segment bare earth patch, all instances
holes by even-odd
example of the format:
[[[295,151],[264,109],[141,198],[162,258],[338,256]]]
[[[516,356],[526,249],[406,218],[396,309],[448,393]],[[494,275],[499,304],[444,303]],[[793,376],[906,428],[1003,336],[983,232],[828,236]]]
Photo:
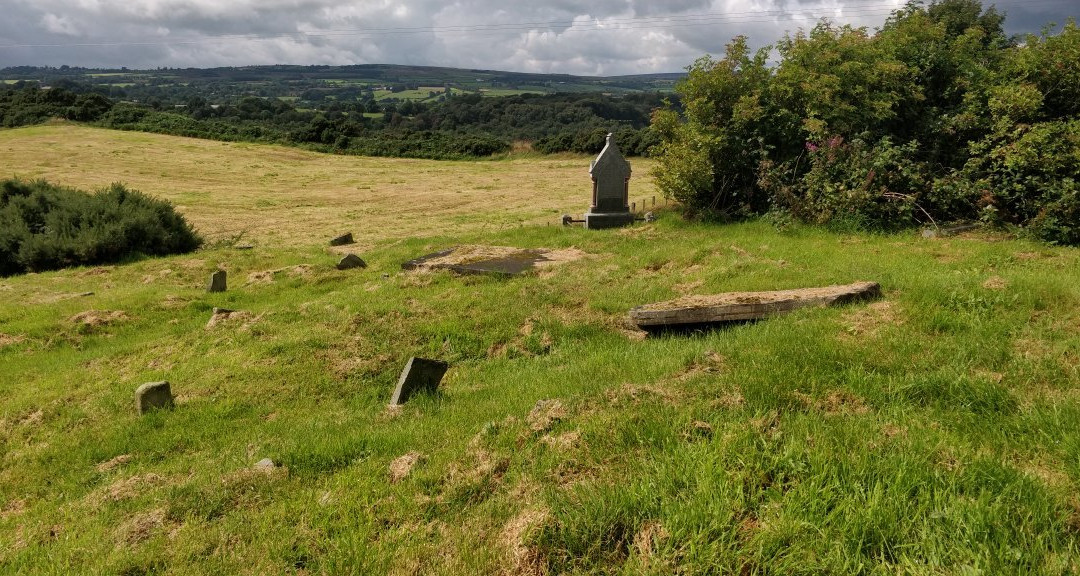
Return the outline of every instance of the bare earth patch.
[[[122,321],[127,320],[129,317],[124,311],[88,310],[75,315],[68,319],[69,322],[87,328],[94,328],[106,326]]]
[[[102,462],[96,465],[95,469],[102,473],[110,471],[130,461],[133,457],[129,454],[124,454],[115,457],[107,461]]]
[[[414,467],[426,457],[422,454],[415,451],[411,451],[406,454],[392,461],[389,466],[389,478],[391,483],[396,483],[408,477]]]
[[[136,545],[150,538],[155,530],[165,524],[166,514],[164,508],[159,508],[146,512],[142,512],[135,515],[129,520],[120,526],[119,531],[120,540],[130,545]]]
[[[5,520],[11,517],[21,515],[27,508],[27,504],[25,500],[19,499],[15,499],[4,505],[2,509],[0,509],[0,518]]]
[[[536,403],[527,416],[526,420],[530,428],[533,432],[540,433],[548,431],[559,421],[567,417],[568,413],[562,402],[557,399],[542,399]]]
[[[527,509],[507,523],[503,531],[500,539],[507,552],[508,565],[503,573],[524,576],[542,576],[548,573],[543,557],[538,550],[527,545],[527,540],[531,532],[541,527],[548,518],[547,510]]]
[[[644,523],[640,530],[635,535],[633,541],[633,546],[637,553],[644,568],[648,568],[655,560],[656,553],[664,541],[670,538],[670,534],[659,521],[649,521]]]
[[[308,264],[300,264],[298,265],[290,266],[269,270],[253,272],[248,275],[245,286],[249,285],[268,284],[273,282],[277,274],[286,273],[293,277],[304,278],[310,278],[313,273],[313,267]]]
[[[26,339],[24,337],[17,335],[9,335],[4,333],[0,333],[0,348],[20,343]]]
[[[543,443],[559,450],[570,450],[577,446],[581,443],[581,436],[579,432],[568,432],[557,436],[545,435],[539,440]]]
[[[250,312],[233,310],[219,309],[215,308],[214,312],[205,327],[207,331],[225,323],[242,323],[240,329],[247,329],[258,320],[261,316],[257,316]]]
[[[897,306],[892,301],[878,301],[861,308],[855,309],[846,315],[844,321],[846,325],[848,336],[877,336],[885,326],[900,326],[904,322],[901,317]]]
[[[824,413],[826,416],[845,415],[859,415],[869,413],[871,410],[861,398],[846,391],[836,390],[831,392],[822,398],[817,399],[807,394],[797,391],[792,394],[808,409]]]

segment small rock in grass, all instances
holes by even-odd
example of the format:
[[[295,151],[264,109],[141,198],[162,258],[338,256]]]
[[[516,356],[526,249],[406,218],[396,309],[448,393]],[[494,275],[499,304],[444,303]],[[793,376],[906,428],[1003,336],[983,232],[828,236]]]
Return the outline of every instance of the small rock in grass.
[[[347,245],[355,243],[352,233],[350,232],[335,238],[330,241],[330,246],[340,246]]]
[[[255,470],[264,471],[272,471],[276,468],[276,464],[272,459],[268,458],[264,458],[255,464],[253,467]]]
[[[356,255],[350,253],[343,257],[336,266],[338,270],[346,270],[358,268],[366,268],[367,266],[366,262]]]
[[[424,455],[415,451],[410,452],[392,461],[389,466],[389,477],[391,483],[396,483],[402,480],[408,476],[415,465],[424,459]]]
[[[136,410],[140,414],[144,414],[153,409],[168,409],[174,407],[174,401],[168,381],[146,383],[138,387],[135,393]]]

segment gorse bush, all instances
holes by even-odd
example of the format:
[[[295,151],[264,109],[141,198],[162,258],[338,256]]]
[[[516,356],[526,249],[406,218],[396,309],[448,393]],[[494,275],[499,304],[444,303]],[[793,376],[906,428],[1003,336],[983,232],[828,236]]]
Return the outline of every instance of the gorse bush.
[[[921,223],[975,220],[1015,226],[1031,235],[1055,243],[1080,244],[1080,204],[1075,176],[1080,172],[1080,71],[1080,30],[1071,21],[1058,31],[1011,40],[1004,34],[1004,16],[974,0],[945,0],[925,6],[915,1],[895,12],[876,33],[826,22],[777,42],[778,65],[766,64],[772,45],[751,55],[746,38],[735,38],[722,59],[702,58],[690,66],[688,77],[677,87],[684,111],[662,110],[653,115],[653,128],[661,141],[654,150],[660,161],[655,173],[661,192],[682,202],[689,213],[727,220],[783,211],[799,220],[844,228],[890,230]]]
[[[203,241],[185,219],[167,202],[155,199],[117,184],[93,194],[40,181],[5,180],[0,185],[0,276],[55,269],[72,266],[112,263],[140,255],[165,255],[189,252],[199,247]]]

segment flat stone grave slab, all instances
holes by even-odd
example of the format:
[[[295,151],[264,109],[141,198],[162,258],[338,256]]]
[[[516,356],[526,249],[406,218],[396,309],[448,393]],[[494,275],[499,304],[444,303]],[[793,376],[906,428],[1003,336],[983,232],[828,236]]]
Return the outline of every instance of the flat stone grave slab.
[[[686,296],[672,300],[640,306],[629,311],[630,321],[645,330],[755,320],[787,313],[803,307],[836,305],[880,297],[880,285],[875,282],[858,282],[853,284],[788,290],[752,292],[733,292],[710,295]]]
[[[446,269],[463,275],[478,274],[486,274],[500,276],[519,276],[533,269],[579,259],[585,256],[585,253],[574,248],[560,250],[536,249],[526,249],[498,246],[464,245],[426,255],[406,262],[401,265],[404,270],[427,270]]]

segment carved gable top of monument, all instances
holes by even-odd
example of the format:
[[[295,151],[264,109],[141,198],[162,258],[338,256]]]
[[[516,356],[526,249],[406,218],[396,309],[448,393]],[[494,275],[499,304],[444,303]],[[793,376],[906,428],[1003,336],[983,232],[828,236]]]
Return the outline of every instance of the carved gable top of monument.
[[[629,162],[624,158],[615,142],[612,134],[608,134],[606,140],[606,145],[597,157],[591,164],[590,169],[590,173],[596,179],[606,178],[619,179],[625,179],[630,177],[631,173],[631,168]]]

